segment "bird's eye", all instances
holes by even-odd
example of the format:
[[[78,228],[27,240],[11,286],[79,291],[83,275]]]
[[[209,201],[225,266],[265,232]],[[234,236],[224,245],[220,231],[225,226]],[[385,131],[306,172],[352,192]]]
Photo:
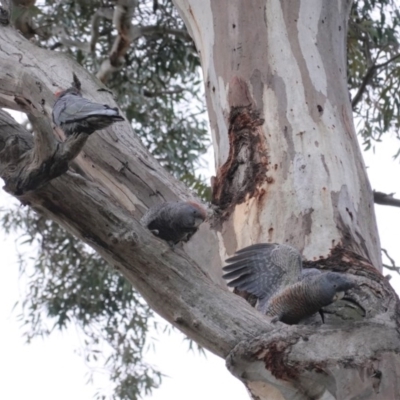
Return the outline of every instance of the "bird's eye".
[[[336,284],[333,285],[335,289],[336,287],[337,289],[337,285]]]

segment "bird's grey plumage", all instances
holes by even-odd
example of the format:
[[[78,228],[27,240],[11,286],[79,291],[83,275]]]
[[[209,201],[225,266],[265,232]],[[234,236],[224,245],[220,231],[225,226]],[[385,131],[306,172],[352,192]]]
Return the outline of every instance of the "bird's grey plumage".
[[[171,244],[176,244],[181,241],[188,241],[192,235],[196,232],[200,224],[206,219],[207,213],[205,209],[197,203],[191,202],[164,202],[151,208],[145,213],[140,222],[150,230],[157,236]]]
[[[122,121],[125,119],[119,113],[118,109],[109,106],[96,103],[82,97],[79,90],[75,87],[71,87],[60,94],[53,108],[53,122],[62,129],[67,136],[79,133],[85,133],[90,134],[97,130],[103,129],[118,121]]]
[[[222,269],[226,272],[223,276],[224,279],[232,280],[227,285],[231,287],[236,287],[240,290],[244,290],[258,297],[259,301],[257,307],[261,312],[265,312],[268,301],[275,292],[283,290],[284,287],[296,283],[300,278],[302,267],[302,262],[300,253],[294,248],[288,245],[272,243],[262,243],[246,247],[236,252],[236,255],[226,260],[229,264]]]
[[[258,244],[246,247],[236,252],[235,256],[226,260],[229,264],[223,268],[224,272],[223,278],[229,280],[228,286],[236,288],[254,295],[258,298],[256,308],[261,312],[290,324],[295,323],[317,312],[323,307],[335,301],[338,293],[351,289],[354,285],[353,281],[344,275],[331,272],[323,273],[316,269],[302,269],[302,262],[300,253],[294,248],[288,245],[273,243],[275,244]]]
[[[287,287],[281,292],[271,298],[266,311],[266,315],[274,317],[283,322],[289,324],[295,324],[308,317],[316,313],[324,307],[343,297],[344,293],[354,287],[355,283],[350,279],[342,274],[330,272],[315,274],[308,274],[300,281],[292,285]]]
[[[302,269],[300,279],[302,280],[310,277],[313,276],[321,274],[321,271],[315,268],[308,268],[306,269]]]

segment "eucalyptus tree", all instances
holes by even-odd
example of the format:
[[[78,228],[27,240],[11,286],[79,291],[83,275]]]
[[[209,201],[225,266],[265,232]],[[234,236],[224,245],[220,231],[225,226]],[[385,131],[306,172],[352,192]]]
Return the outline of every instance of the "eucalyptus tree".
[[[394,2],[298,0],[289,3],[272,0],[242,1],[175,0],[176,5],[200,56],[170,2],[123,1],[107,2],[48,2],[40,9],[33,2],[15,1],[10,21],[26,38],[10,27],[1,27],[1,105],[27,112],[34,135],[2,113],[1,170],[6,190],[39,214],[20,210],[4,217],[6,228],[22,227],[31,242],[40,242],[37,267],[25,305],[34,336],[44,331],[39,312],[44,307],[60,328],[75,319],[95,341],[94,328],[105,323],[104,338],[114,345],[112,377],[118,398],[131,398],[152,387],[158,375],[140,361],[150,311],[128,284],[132,284],[152,308],[198,343],[227,360],[228,368],[259,398],[343,398],[347,396],[384,399],[397,397],[398,305],[395,293],[381,274],[380,246],[373,210],[373,197],[355,136],[352,109],[363,118],[363,132],[367,146],[397,124],[398,114],[396,99],[390,95],[397,85],[398,14]],[[263,241],[288,242],[300,249],[308,265],[352,274],[360,286],[352,295],[359,306],[352,308],[340,302],[323,327],[273,325],[224,287],[219,276],[223,258],[242,246]],[[50,119],[54,87],[66,87],[74,72],[80,77],[85,96],[112,105],[114,97],[102,86],[105,82],[130,121],[79,141],[56,142]],[[186,246],[173,252],[137,223],[147,208],[161,201],[194,198],[194,194],[167,172],[213,202],[214,216]],[[192,109],[200,91],[198,75],[199,59],[203,72],[205,93],[218,170],[210,190],[194,173],[196,162],[207,145],[200,104],[198,113]],[[58,177],[42,173],[48,160],[60,166],[65,158],[72,164],[70,170],[61,169]],[[391,196],[375,194],[375,201],[397,204]],[[36,188],[29,184],[33,175],[40,178]],[[350,59],[346,65],[346,42]],[[350,102],[348,88],[355,95]],[[146,149],[132,130],[141,137]]]

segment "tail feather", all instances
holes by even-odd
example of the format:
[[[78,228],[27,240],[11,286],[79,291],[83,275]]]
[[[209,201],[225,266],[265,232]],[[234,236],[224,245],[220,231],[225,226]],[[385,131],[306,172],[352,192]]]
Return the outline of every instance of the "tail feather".
[[[71,123],[89,119],[94,117],[101,118],[111,119],[114,121],[124,121],[124,118],[120,115],[119,114],[117,110],[109,109],[98,109],[100,110],[95,110],[91,112],[80,115],[75,115],[75,117],[67,120],[67,123]]]

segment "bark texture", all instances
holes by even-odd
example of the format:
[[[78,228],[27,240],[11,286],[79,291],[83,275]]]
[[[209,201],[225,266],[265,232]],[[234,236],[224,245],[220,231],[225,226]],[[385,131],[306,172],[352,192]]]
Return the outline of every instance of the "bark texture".
[[[346,47],[347,23],[351,1],[300,0],[288,2],[273,0],[240,1],[174,0],[195,42],[201,58],[205,83],[207,103],[216,157],[217,174],[213,181],[213,202],[217,212],[213,224],[218,233],[221,254],[232,255],[236,250],[258,242],[288,243],[300,249],[306,260],[306,266],[358,275],[360,287],[351,292],[350,301],[340,301],[328,309],[328,324],[343,328],[328,333],[324,326],[319,332],[317,342],[324,347],[310,348],[310,335],[286,336],[288,329],[282,330],[276,339],[271,333],[252,345],[245,341],[230,353],[227,363],[232,372],[246,383],[255,399],[374,398],[391,398],[399,395],[398,383],[393,378],[398,370],[395,351],[389,355],[384,348],[373,350],[374,326],[363,330],[362,325],[366,319],[381,319],[390,303],[397,309],[397,295],[381,292],[376,285],[388,284],[378,272],[381,268],[380,247],[373,207],[373,197],[354,130],[346,76]],[[349,352],[341,353],[342,346],[350,346],[353,340],[355,345]],[[398,334],[396,322],[393,332],[393,345]],[[389,371],[386,383],[382,383],[383,371]],[[302,349],[302,355],[297,358],[295,348]],[[336,358],[338,348],[341,356]]]
[[[227,359],[227,365],[257,399],[364,398],[390,399],[398,390],[399,362],[395,355],[400,351],[398,298],[378,269],[380,262],[371,193],[355,139],[345,82],[345,37],[348,2],[304,1],[289,2],[271,1],[242,1],[176,0],[201,53],[206,80],[208,105],[217,153],[218,174],[215,180],[214,197],[217,213],[214,223],[217,233],[204,223],[188,244],[173,251],[140,225],[139,220],[147,208],[162,201],[193,198],[192,194],[165,172],[144,148],[127,123],[120,123],[90,136],[81,152],[74,160],[81,174],[70,170],[47,181],[19,192],[9,182],[26,176],[35,154],[55,154],[53,163],[58,159],[54,149],[59,143],[48,134],[55,90],[68,87],[74,71],[82,82],[83,96],[115,107],[111,94],[101,90],[101,83],[64,55],[37,48],[10,27],[0,27],[0,105],[29,113],[36,120],[34,137],[4,112],[0,112],[0,172],[9,191],[21,201],[58,222],[91,246],[126,277],[157,312],[193,339],[214,353]],[[329,323],[324,326],[288,326],[270,323],[242,299],[219,286],[221,259],[247,244],[261,241],[289,242],[303,251],[309,266],[350,273],[359,284],[351,294],[354,305],[345,301],[331,309]]]
[[[373,198],[354,130],[346,77],[346,47],[347,21],[351,1],[299,0],[288,2],[274,0],[234,1],[216,1],[176,0],[177,5],[194,39],[202,61],[210,122],[216,154],[217,175],[214,181],[213,202],[219,208],[220,216],[215,225],[221,233],[221,247],[230,255],[238,248],[265,241],[291,244],[300,250],[309,261],[329,256],[331,249],[341,245],[369,259],[376,268],[381,269],[380,249],[373,207]]]

